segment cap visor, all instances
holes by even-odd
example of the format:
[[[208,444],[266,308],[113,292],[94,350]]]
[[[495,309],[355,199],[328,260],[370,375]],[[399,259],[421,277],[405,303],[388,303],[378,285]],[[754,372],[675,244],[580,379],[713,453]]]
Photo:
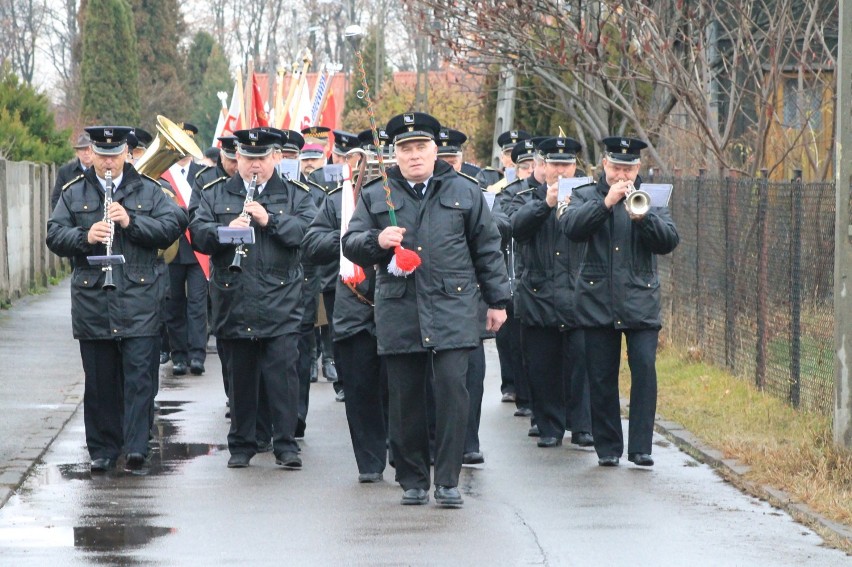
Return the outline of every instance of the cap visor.
[[[264,157],[272,153],[274,147],[270,146],[247,146],[240,144],[238,148],[238,153],[244,156],[249,157]]]
[[[99,155],[108,156],[113,156],[120,155],[126,148],[126,143],[123,143],[116,146],[115,145],[111,145],[108,147],[101,146],[96,144],[92,144],[92,148],[95,153]]]
[[[545,161],[549,163],[565,163],[567,164],[576,163],[576,156],[567,154],[551,154],[545,156]]]
[[[640,163],[640,156],[633,154],[621,154],[609,152],[607,154],[608,161],[619,164],[628,165],[635,165]]]
[[[414,131],[412,132],[407,132],[400,134],[395,137],[394,143],[399,144],[404,142],[424,140],[430,141],[434,141],[434,136],[426,132],[418,131]]]

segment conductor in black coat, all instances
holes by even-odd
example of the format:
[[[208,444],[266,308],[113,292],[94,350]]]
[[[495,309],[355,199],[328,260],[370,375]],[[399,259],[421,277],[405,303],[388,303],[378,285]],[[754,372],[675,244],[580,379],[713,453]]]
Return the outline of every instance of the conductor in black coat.
[[[560,219],[561,227],[572,240],[582,244],[583,251],[574,293],[575,316],[579,326],[585,329],[586,360],[590,381],[594,443],[600,466],[617,466],[624,448],[621,424],[618,385],[622,335],[626,337],[628,362],[631,372],[628,459],[638,466],[653,466],[651,454],[657,391],[655,362],[659,331],[662,325],[660,313],[660,285],[655,256],[672,252],[679,242],[678,232],[667,208],[651,207],[645,214],[634,214],[625,207],[625,196],[642,185],[639,177],[640,153],[648,144],[633,138],[611,137],[603,140],[606,149],[602,163],[604,173],[595,187],[579,189],[573,193],[570,205]]]
[[[463,504],[457,486],[461,468],[468,409],[468,396],[465,383],[469,351],[479,345],[481,330],[479,307],[482,298],[488,306],[486,330],[496,331],[505,320],[505,305],[509,299],[508,279],[500,250],[500,237],[477,183],[458,175],[451,166],[438,160],[434,139],[441,126],[436,119],[421,112],[396,116],[386,126],[395,143],[398,167],[389,169],[389,186],[398,226],[390,221],[388,198],[381,184],[364,188],[343,241],[343,253],[361,266],[377,264],[375,312],[379,354],[385,355],[388,371],[391,444],[399,483],[404,487],[403,504],[426,504],[430,482],[426,381],[432,380],[436,404],[435,499],[440,505],[457,507]],[[417,251],[423,263],[408,277],[394,275],[387,269],[397,246]]]

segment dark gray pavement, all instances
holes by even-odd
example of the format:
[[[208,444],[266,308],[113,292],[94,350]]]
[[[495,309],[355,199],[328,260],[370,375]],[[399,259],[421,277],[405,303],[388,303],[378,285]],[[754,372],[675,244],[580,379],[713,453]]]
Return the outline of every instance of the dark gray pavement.
[[[302,446],[305,470],[294,472],[277,469],[271,454],[257,455],[248,470],[227,469],[225,407],[217,358],[209,355],[204,377],[171,377],[164,366],[155,451],[148,476],[131,476],[118,471],[95,479],[89,475],[81,412],[75,413],[23,486],[0,511],[0,565],[516,565],[741,565],[852,565],[844,553],[824,547],[819,536],[768,504],[744,494],[660,436],[655,437],[655,468],[641,469],[624,462],[616,469],[599,468],[593,451],[571,447],[541,450],[526,435],[527,421],[512,416],[513,406],[500,403],[496,354],[492,344],[487,347],[488,371],[481,429],[486,465],[463,470],[461,487],[466,504],[461,510],[399,506],[401,491],[393,481],[393,469],[386,470],[383,484],[359,485],[342,404],[334,402],[330,383],[313,384],[307,434]],[[71,358],[56,362],[61,370],[80,365],[69,328],[65,337],[52,330],[45,340],[65,344]],[[56,289],[57,303],[67,302],[67,289]],[[30,412],[49,415],[54,409],[43,404]],[[37,376],[55,372],[45,365]],[[67,388],[79,388],[79,378]],[[47,323],[32,320],[39,329]]]

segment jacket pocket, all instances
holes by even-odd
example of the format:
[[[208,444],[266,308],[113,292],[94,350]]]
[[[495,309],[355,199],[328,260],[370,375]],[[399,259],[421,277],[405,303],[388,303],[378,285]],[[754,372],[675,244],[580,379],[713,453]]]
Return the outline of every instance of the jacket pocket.
[[[449,295],[468,295],[474,293],[477,287],[469,277],[445,277],[443,280],[444,291]]]
[[[404,297],[407,285],[405,278],[388,278],[377,281],[375,293],[376,298],[391,299],[398,299]]]
[[[153,208],[153,199],[135,199],[132,201],[126,203],[125,208],[130,212],[142,213],[148,215]]]
[[[242,213],[242,206],[237,206],[236,204],[224,203],[218,203],[214,205],[213,210],[216,220],[221,223],[227,225],[239,215]]]
[[[156,281],[157,275],[153,267],[149,266],[141,266],[125,265],[124,272],[125,277],[134,284],[143,286],[150,285]]]
[[[450,224],[453,233],[458,233],[463,232],[465,227],[464,218],[468,213],[472,206],[472,201],[469,194],[450,193],[440,195],[439,200],[444,213],[450,220]]]
[[[86,289],[96,287],[104,271],[99,267],[96,269],[90,269],[86,270],[82,269],[74,271],[72,278],[72,286],[78,288]]]
[[[76,219],[78,225],[83,228],[88,229],[97,222],[103,220],[103,213],[100,201],[72,201],[69,206]]]

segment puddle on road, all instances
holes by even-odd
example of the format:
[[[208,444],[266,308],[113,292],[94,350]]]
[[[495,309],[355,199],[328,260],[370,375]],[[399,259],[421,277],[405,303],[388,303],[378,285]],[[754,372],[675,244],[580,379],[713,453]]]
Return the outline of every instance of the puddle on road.
[[[150,443],[150,457],[146,468],[132,475],[123,470],[124,458],[120,459],[114,470],[102,475],[91,475],[88,462],[38,465],[19,491],[0,511],[0,549],[21,551],[54,548],[73,548],[90,554],[92,563],[130,564],[134,562],[125,552],[143,547],[155,539],[175,532],[176,528],[156,525],[159,515],[146,508],[148,497],[140,494],[146,481],[137,477],[175,474],[190,460],[227,450],[227,445],[175,442],[180,432],[178,417],[188,402],[178,401],[161,401],[154,425],[154,438]]]

